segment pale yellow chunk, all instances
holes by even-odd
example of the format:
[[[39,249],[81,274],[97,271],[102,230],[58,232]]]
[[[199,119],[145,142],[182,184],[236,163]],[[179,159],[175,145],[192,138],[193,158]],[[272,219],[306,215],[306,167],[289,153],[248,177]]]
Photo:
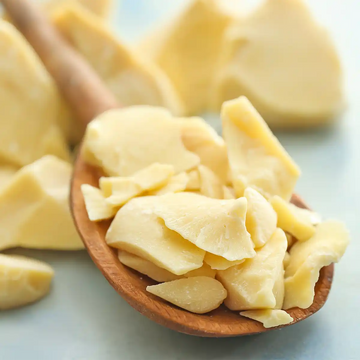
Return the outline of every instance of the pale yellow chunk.
[[[118,177],[120,178],[113,178],[112,189],[112,193],[109,197],[104,200],[113,207],[118,207],[123,205],[131,199],[137,196],[143,192],[142,188],[131,178],[124,178]]]
[[[202,266],[205,252],[186,240],[177,233],[167,228],[162,219],[158,218],[154,213],[154,208],[157,204],[159,197],[146,196],[133,199],[120,209],[112,223],[106,235],[106,240],[109,245],[116,248],[127,251],[151,262],[158,266],[171,272],[177,275],[182,275],[192,270],[198,269]]]
[[[90,220],[93,221],[99,221],[112,218],[116,215],[117,209],[107,202],[101,190],[97,188],[87,184],[81,185],[81,190],[84,198],[85,204],[86,209]]]
[[[113,206],[120,206],[124,204],[132,198],[137,196],[146,191],[149,191],[166,185],[171,179],[174,172],[173,166],[164,164],[155,163],[137,172],[131,177],[102,177],[99,182],[100,188],[106,198],[106,202]]]
[[[289,200],[293,192],[295,185],[300,174],[300,170],[272,133],[262,118],[246,97],[241,97],[223,104],[222,111],[223,135],[227,146],[230,166],[232,174],[232,178],[237,197],[243,196],[246,187],[251,187],[258,191],[267,198],[277,195],[287,200]]]
[[[213,171],[219,178],[222,183],[226,184],[228,180],[229,169],[226,146],[224,141],[209,124],[205,122],[202,118],[196,117],[191,117],[187,118],[180,118],[179,123],[182,133],[182,139],[185,146],[188,150],[198,155],[200,159],[201,164]]]
[[[288,243],[288,249],[294,244],[296,240],[291,234],[287,233],[286,234],[286,235]]]
[[[283,262],[283,264],[276,280],[273,288],[273,292],[276,301],[274,309],[282,309],[284,301],[285,292],[284,275],[285,271],[284,270],[284,265],[286,254],[285,254]]]
[[[216,199],[224,199],[223,186],[219,179],[214,172],[205,166],[203,165],[199,165],[198,169],[200,178],[200,193],[205,196]]]
[[[170,109],[173,114],[181,114],[183,111],[181,102],[171,82],[160,68],[144,58],[143,54],[137,54],[133,52],[117,38],[112,29],[98,17],[77,4],[73,3],[62,7],[52,13],[52,20],[62,34],[85,59],[97,73],[122,106],[142,105],[163,106]],[[65,132],[70,133],[75,122],[74,116],[65,111],[65,117],[62,121]],[[89,0],[80,0],[85,3]]]
[[[246,188],[244,195],[248,202],[248,208],[246,216],[246,226],[247,230],[250,234],[256,248],[264,245],[271,237],[275,231],[277,227],[277,217],[276,213],[272,207],[269,203],[260,193],[255,190],[251,188]]]
[[[41,249],[74,250],[83,248],[82,242],[74,226],[69,207],[69,194],[72,169],[70,164],[49,155],[19,170],[13,177],[10,182],[0,193],[0,239],[0,250],[13,247],[21,247]]]
[[[188,177],[188,181],[186,186],[186,190],[191,191],[195,191],[200,190],[200,177],[198,169],[193,169],[195,170],[192,170],[187,173]]]
[[[223,191],[224,199],[236,199],[235,193],[233,188],[227,186],[223,186]]]
[[[321,268],[341,259],[349,243],[349,234],[343,223],[334,220],[330,220],[322,223],[317,226],[315,236],[304,242],[298,242],[290,249],[290,261],[286,269],[285,276],[285,294],[284,309],[294,308],[292,307],[308,308],[312,304],[314,296],[314,287],[319,277],[319,272]]]
[[[185,148],[182,142],[180,130],[175,120],[166,109],[146,106],[135,106],[127,108],[107,111],[99,116],[88,125],[84,141],[85,155],[90,153],[94,157],[85,159],[91,162],[96,161],[96,165],[101,166],[106,173],[112,176],[131,176],[155,163],[172,165],[176,174],[196,167],[199,163],[199,158]]]
[[[147,276],[156,281],[161,282],[165,282],[181,278],[181,276],[173,274],[167,270],[163,269],[149,261],[140,257],[125,251],[119,250],[118,255],[120,262],[129,267]]]
[[[251,239],[245,227],[246,199],[242,198],[237,200],[221,200],[208,198],[200,195],[189,193],[180,193],[176,194],[170,194],[159,197],[154,209],[155,213],[165,221],[166,226],[170,229],[175,231],[199,248],[232,261],[253,257],[255,253]]]
[[[198,269],[193,270],[183,275],[176,275],[164,269],[163,269],[149,261],[125,251],[119,250],[118,255],[120,261],[125,265],[151,278],[156,281],[161,282],[165,282],[178,279],[185,277],[207,276],[215,279],[216,271],[211,269],[209,265],[205,264]]]
[[[204,262],[203,266],[201,268],[193,270],[185,274],[184,273],[184,277],[193,277],[204,276],[212,278],[215,278],[216,274],[216,270],[212,269],[209,265]]]
[[[209,265],[211,269],[218,270],[225,270],[233,266],[238,265],[244,262],[245,260],[230,261],[220,256],[215,255],[210,253],[206,253],[204,260],[205,263]]]
[[[122,194],[125,192],[129,193],[129,199],[141,193],[142,191],[141,187],[135,183],[131,177],[101,177],[99,180],[99,186],[102,193],[105,198],[109,198],[114,194]],[[132,197],[131,194],[135,194]]]
[[[187,114],[195,114],[206,110],[210,90],[210,86],[217,67],[225,30],[231,19],[221,8],[216,0],[192,0],[179,15],[171,19],[164,25],[144,40],[139,49],[141,53],[145,54],[155,61],[166,73],[173,83],[185,105]]]
[[[225,289],[220,282],[209,277],[199,276],[176,280],[173,281],[147,287],[146,290],[151,293],[181,308],[194,313],[203,314],[211,311],[219,307],[226,297],[227,293]]]
[[[181,173],[176,175],[170,178],[169,182],[163,187],[157,190],[154,190],[149,193],[152,195],[162,195],[181,192],[186,190],[187,189],[187,185],[189,181],[189,177],[187,173],[183,172]]]
[[[302,209],[290,203],[285,201],[281,197],[275,196],[269,200],[277,215],[278,221],[277,226],[294,236],[297,240],[302,241],[308,240],[315,232],[315,226],[313,225],[320,223],[320,217],[315,213],[306,209]]]
[[[286,252],[284,259],[284,268],[286,269],[290,263],[290,256],[289,252]]]
[[[216,101],[219,107],[224,101],[233,99],[241,95],[247,96],[271,127],[298,128],[321,125],[330,122],[344,105],[343,84],[343,76],[338,55],[330,35],[327,30],[317,23],[307,6],[306,1],[298,0],[267,0],[259,9],[249,16],[237,20],[227,33],[225,50],[222,54],[224,63],[218,75],[217,81],[213,88],[216,93]]]
[[[282,230],[277,229],[269,241],[261,248],[257,252],[255,257],[247,260],[242,264],[235,266],[223,271],[218,271],[217,277],[222,283],[228,291],[228,296],[225,301],[225,305],[232,310],[268,309],[273,309],[279,301],[276,295],[279,291],[278,282],[280,274],[283,274],[283,260],[285,255],[287,244],[286,236]]]
[[[134,174],[132,177],[135,183],[139,185],[143,191],[148,191],[162,187],[166,185],[174,174],[174,167],[171,165],[155,163],[146,168]]]
[[[294,320],[288,313],[282,310],[273,310],[267,309],[269,310],[253,310],[240,312],[240,315],[262,323],[265,328],[270,328],[279,326],[289,324]]]
[[[0,165],[0,191],[8,185],[11,181],[14,176],[18,170],[18,168],[13,166],[5,165]]]
[[[0,112],[0,161],[12,164],[17,167],[27,165],[47,154],[52,154],[68,161],[70,158],[66,143],[57,125],[57,120],[60,106],[59,97],[55,84],[38,57],[23,37],[10,23],[0,20],[0,55],[1,59],[0,70],[0,97],[1,101]]]
[[[45,263],[32,259],[16,255],[6,255],[0,254],[0,310],[5,310],[22,306],[32,303],[41,299],[49,292],[51,283],[54,273],[53,269]]]

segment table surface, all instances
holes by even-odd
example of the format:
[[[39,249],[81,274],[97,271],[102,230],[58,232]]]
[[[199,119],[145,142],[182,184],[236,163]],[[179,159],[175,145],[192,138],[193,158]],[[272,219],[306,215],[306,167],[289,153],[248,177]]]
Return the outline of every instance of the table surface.
[[[340,52],[346,74],[346,86],[348,107],[340,122],[332,128],[310,132],[277,134],[280,140],[303,170],[303,175],[296,189],[315,209],[327,218],[339,218],[345,221],[351,232],[352,242],[341,263],[336,266],[334,284],[328,301],[321,311],[302,323],[283,329],[252,337],[221,339],[201,339],[173,332],[152,322],[132,309],[113,289],[93,264],[85,251],[61,253],[57,252],[18,250],[8,252],[25,254],[48,262],[55,268],[56,274],[51,294],[39,303],[20,309],[0,313],[0,360],[83,360],[141,360],[181,360],[280,359],[355,360],[360,359],[360,280],[360,263],[357,257],[360,253],[360,205],[360,98],[360,43],[358,39],[360,4],[357,0],[311,0],[310,4],[316,15],[332,32]],[[127,41],[137,40],[158,18],[164,18],[184,0],[122,0],[122,7],[114,10],[116,30]]]

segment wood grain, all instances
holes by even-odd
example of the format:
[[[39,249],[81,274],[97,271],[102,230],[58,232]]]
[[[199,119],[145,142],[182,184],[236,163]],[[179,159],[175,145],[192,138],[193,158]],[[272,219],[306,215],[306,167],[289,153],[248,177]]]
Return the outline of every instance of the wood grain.
[[[122,265],[117,257],[117,251],[109,247],[105,241],[105,235],[110,223],[109,221],[98,223],[91,222],[88,218],[80,188],[81,184],[87,183],[96,187],[101,173],[95,168],[85,163],[80,155],[76,162],[71,191],[72,212],[78,230],[90,255],[94,262],[117,292],[135,309],[152,320],[162,325],[179,332],[204,337],[230,337],[262,333],[274,329],[266,329],[258,322],[240,316],[238,312],[229,311],[224,305],[209,314],[199,315],[190,313],[166,302],[161,299],[146,292],[146,286],[156,282]],[[316,285],[314,303],[307,309],[295,308],[287,311],[294,318],[294,322],[287,326],[303,320],[320,310],[326,302],[331,286],[335,266],[331,265],[321,269],[319,280]],[[299,207],[308,208],[299,196],[295,195],[291,201]]]

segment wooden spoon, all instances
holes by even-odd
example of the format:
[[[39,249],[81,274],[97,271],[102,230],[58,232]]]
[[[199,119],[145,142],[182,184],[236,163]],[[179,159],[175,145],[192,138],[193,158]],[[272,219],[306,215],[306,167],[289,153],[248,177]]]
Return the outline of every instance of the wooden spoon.
[[[100,174],[97,169],[85,163],[80,153],[76,161],[71,190],[71,201],[72,213],[79,233],[90,255],[94,262],[117,292],[133,307],[141,313],[156,322],[171,329],[187,334],[206,337],[228,337],[261,333],[273,329],[265,329],[260,323],[240,316],[238,312],[233,312],[222,306],[218,309],[208,314],[202,315],[193,314],[170,304],[146,292],[146,286],[155,283],[148,278],[122,265],[117,258],[117,251],[109,247],[105,241],[105,235],[110,222],[95,223],[90,221],[87,215],[80,187],[84,183],[97,186]],[[16,25],[36,51],[57,83],[60,90],[73,109],[79,120],[85,125],[102,112],[118,106],[115,99],[102,82],[87,64],[61,37],[35,5],[26,0],[1,0]],[[327,299],[331,286],[335,266],[331,265],[321,270],[319,279],[315,288],[315,297],[312,306],[307,309],[294,308],[287,311],[294,319],[293,324],[305,319],[321,309]],[[296,205],[303,208],[308,208],[299,196],[294,195],[292,201]]]

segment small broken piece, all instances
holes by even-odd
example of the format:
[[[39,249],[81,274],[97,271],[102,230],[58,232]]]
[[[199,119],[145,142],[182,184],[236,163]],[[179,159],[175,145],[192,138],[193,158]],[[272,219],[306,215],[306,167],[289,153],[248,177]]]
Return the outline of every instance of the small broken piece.
[[[218,177],[222,184],[226,184],[228,181],[229,168],[226,145],[222,137],[218,135],[214,129],[203,119],[198,117],[190,117],[188,118],[179,118],[179,124],[182,134],[182,141],[187,149],[199,156],[201,164],[212,170],[214,174]]]
[[[26,305],[32,303],[41,299],[49,292],[51,283],[54,273],[53,269],[47,264],[43,262],[22,256],[16,255],[8,255],[0,254],[0,310],[6,310]]]
[[[258,191],[267,198],[277,195],[287,200],[291,198],[295,185],[300,174],[300,170],[272,133],[260,115],[245,96],[224,103],[222,109],[223,136],[227,145],[229,161],[232,177],[233,184],[237,197],[243,196],[244,192],[247,187],[251,187]]]
[[[107,202],[101,190],[97,188],[87,184],[81,185],[81,189],[84,199],[86,209],[90,220],[93,221],[101,221],[107,219],[113,218],[117,212],[117,208],[113,207],[110,203]]]
[[[256,248],[261,247],[269,240],[275,231],[277,227],[277,217],[276,213],[272,207],[269,203],[260,193],[255,190],[251,188],[246,188],[244,193],[245,199],[246,197],[248,203],[248,207],[246,217],[246,226],[247,230],[250,234]]]
[[[165,282],[175,280],[181,278],[181,276],[173,274],[167,270],[163,269],[149,261],[140,257],[123,250],[118,250],[118,257],[121,263],[143,274],[156,281],[161,282]]]
[[[189,182],[189,177],[188,173],[184,172],[180,173],[171,177],[166,185],[161,188],[154,190],[149,192],[149,195],[158,195],[158,196],[172,193],[176,193],[181,192],[186,190],[188,182]]]
[[[265,328],[270,328],[288,324],[294,320],[286,311],[280,310],[264,309],[266,310],[252,310],[240,312],[240,315],[262,323]]]
[[[285,272],[285,292],[284,309],[289,309],[295,307],[306,309],[313,303],[314,295],[314,287],[319,277],[319,273],[322,267],[327,266],[334,262],[338,262],[343,255],[349,243],[349,234],[343,223],[333,220],[329,220],[317,225],[315,234],[308,240],[294,244],[290,250],[290,260]]]
[[[226,297],[227,293],[225,289],[221,283],[213,278],[202,276],[186,278],[146,287],[146,290],[151,293],[177,306],[193,313],[202,314],[209,312],[219,307]]]
[[[224,197],[223,186],[220,180],[214,172],[210,169],[203,165],[199,165],[198,170],[200,178],[200,193],[205,196],[215,199],[223,199]]]
[[[215,279],[216,271],[212,270],[209,265],[205,264],[201,267],[184,274],[185,275],[177,275],[173,274],[169,271],[163,269],[149,261],[140,257],[125,251],[119,250],[118,255],[120,262],[129,267],[147,276],[156,281],[161,282],[165,282],[174,280],[186,277],[207,276]]]
[[[205,255],[204,262],[209,265],[211,269],[218,270],[225,270],[233,266],[241,264],[246,260],[242,260],[230,261],[220,256],[215,255],[207,252]]]
[[[294,236],[297,240],[302,241],[308,240],[315,233],[315,229],[314,225],[319,224],[321,220],[318,214],[315,213],[306,209],[302,209],[284,200],[278,196],[273,196],[270,200],[271,205],[277,214],[277,226]]]

